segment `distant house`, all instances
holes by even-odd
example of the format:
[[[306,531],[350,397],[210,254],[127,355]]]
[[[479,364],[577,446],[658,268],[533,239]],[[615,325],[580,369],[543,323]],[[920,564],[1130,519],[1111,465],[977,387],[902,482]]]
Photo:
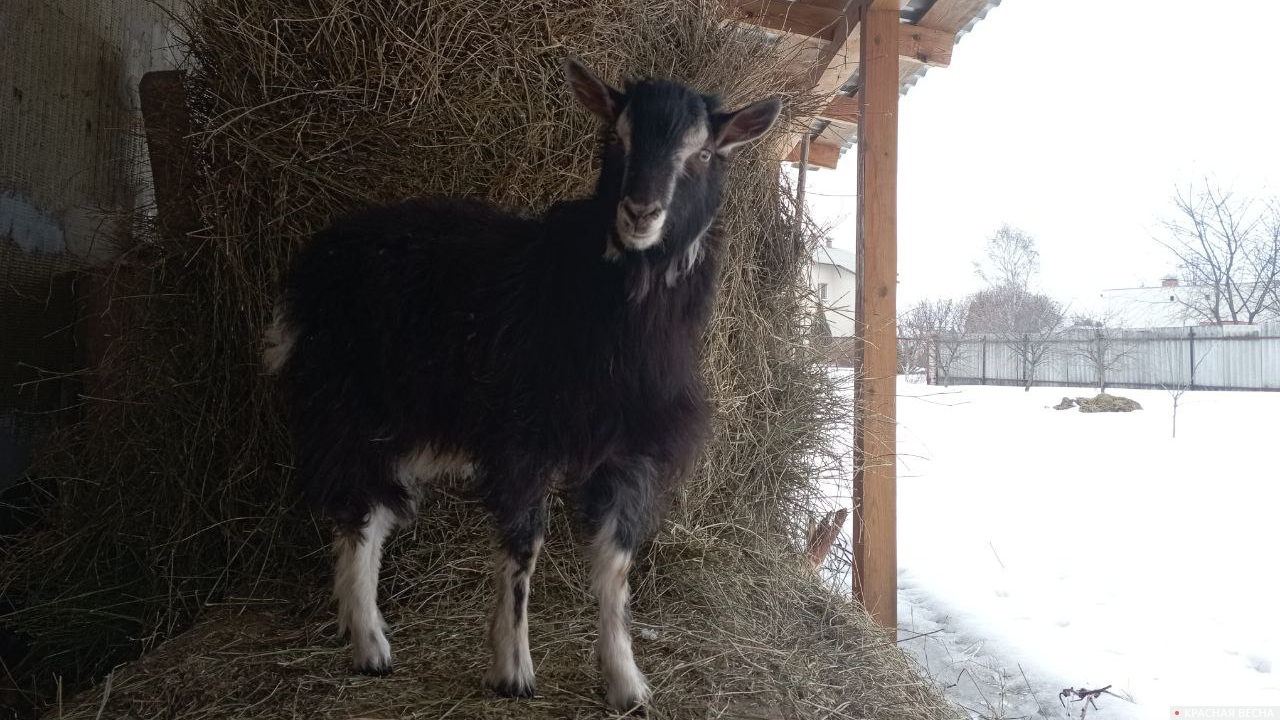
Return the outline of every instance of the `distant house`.
[[[1204,316],[1190,308],[1200,298],[1204,304],[1202,296],[1208,296],[1212,289],[1208,286],[1183,284],[1177,277],[1165,276],[1158,285],[1129,288],[1104,289],[1100,292],[1097,312],[1103,317],[1109,318],[1109,324],[1118,327],[1141,328],[1178,327],[1208,324]],[[1258,318],[1258,322],[1273,319],[1270,314]]]
[[[1099,293],[1100,304],[1098,310],[1101,316],[1111,318],[1111,324],[1131,328],[1179,327],[1199,324],[1199,317],[1187,306],[1197,289],[1180,283],[1175,277],[1165,277],[1158,285],[1137,287],[1104,289]]]
[[[829,240],[814,250],[812,255],[809,276],[810,285],[822,306],[833,337],[851,337],[854,333],[853,311],[856,294],[856,257],[854,253],[832,247]]]

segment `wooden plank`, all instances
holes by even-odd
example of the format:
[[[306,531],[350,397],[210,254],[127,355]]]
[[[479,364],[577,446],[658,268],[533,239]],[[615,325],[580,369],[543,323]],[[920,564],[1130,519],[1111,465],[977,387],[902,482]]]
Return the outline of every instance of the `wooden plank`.
[[[854,391],[862,418],[855,431],[855,454],[859,470],[854,483],[854,503],[860,523],[855,539],[854,591],[872,616],[885,628],[896,631],[896,394],[897,178],[898,106],[899,96],[898,13],[896,9],[863,9],[861,27],[862,108],[858,147],[858,292],[855,303],[858,370]]]
[[[904,24],[899,30],[899,55],[903,58],[911,58],[924,64],[936,67],[947,67],[950,63],[956,34],[948,31]]]
[[[845,4],[841,3],[838,7],[825,7],[806,2],[787,2],[783,0],[744,0],[736,3],[732,2],[730,16],[747,23],[800,36],[829,39],[835,24],[844,14]]]
[[[803,78],[807,80],[807,73],[821,58],[829,41],[785,34],[780,37],[778,48],[778,54],[786,60],[786,71],[792,78],[793,82],[798,79]],[[803,86],[800,90],[808,90]]]
[[[841,30],[841,20],[846,12],[832,7],[819,7],[802,2],[786,2],[779,0],[744,0],[731,7],[730,15],[748,24],[781,32],[795,39],[834,39]],[[956,33],[932,28],[904,24],[899,37],[899,54],[905,58],[911,58],[928,65],[942,67],[949,66]]]
[[[853,96],[834,96],[830,103],[819,115],[820,119],[836,122],[842,122],[857,124],[861,116],[861,101],[857,94]]]
[[[922,27],[947,31],[953,36],[963,28],[987,6],[987,0],[937,0],[934,4],[921,18],[918,24]]]
[[[913,59],[899,57],[899,80],[900,86],[904,86],[913,80],[919,71],[924,65]]]
[[[157,223],[159,231],[167,237],[176,237],[200,229],[200,220],[195,188],[197,161],[190,118],[186,105],[185,91],[181,71],[153,71],[143,75],[139,84],[140,104],[143,117],[157,208]]]
[[[838,164],[841,149],[840,145],[836,144],[815,141],[810,143],[808,147],[808,166],[835,169]],[[802,160],[804,144],[802,140],[786,158],[786,162],[798,163]]]
[[[846,147],[856,141],[857,133],[857,127],[846,123],[828,122],[822,131],[812,138],[814,142],[832,144]]]
[[[812,88],[813,93],[821,97],[833,97],[847,78],[851,77],[856,70],[859,57],[859,34],[855,32],[858,15],[858,6],[851,4],[835,27],[833,38],[825,43],[821,52],[800,82],[807,88]],[[799,142],[803,133],[808,132],[813,118],[798,118],[790,133],[783,133],[774,149],[774,157],[789,157]]]

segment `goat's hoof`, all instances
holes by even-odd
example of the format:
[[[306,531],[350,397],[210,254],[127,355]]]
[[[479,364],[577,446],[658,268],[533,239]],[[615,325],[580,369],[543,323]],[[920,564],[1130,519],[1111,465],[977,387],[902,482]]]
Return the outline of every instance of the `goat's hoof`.
[[[650,698],[651,690],[643,674],[636,667],[632,667],[628,670],[611,676],[611,680],[607,682],[606,699],[608,707],[617,714],[629,717],[645,717],[645,710]]]
[[[395,670],[390,658],[376,660],[359,663],[353,663],[352,667],[352,671],[357,674],[375,677],[382,677],[392,675]]]
[[[352,644],[352,668],[355,673],[372,676],[383,676],[390,675],[393,671],[393,664],[390,646],[384,634],[379,629],[363,635],[352,635],[363,640]]]
[[[623,701],[617,702],[611,700],[609,704],[612,711],[621,716],[637,718],[646,717],[646,706],[644,701],[639,698],[630,698]]]
[[[506,679],[508,680],[489,680],[487,683],[494,692],[504,697],[525,699],[534,697],[536,692],[535,685],[531,682]]]

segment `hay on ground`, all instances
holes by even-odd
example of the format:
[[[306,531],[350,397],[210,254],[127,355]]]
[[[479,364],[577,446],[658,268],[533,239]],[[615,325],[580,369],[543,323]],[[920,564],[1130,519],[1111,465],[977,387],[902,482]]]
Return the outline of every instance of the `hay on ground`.
[[[1142,406],[1132,399],[1103,392],[1092,398],[1084,397],[1076,397],[1075,402],[1081,413],[1115,412],[1131,412],[1135,410],[1141,410]]]
[[[370,0],[366,2],[203,0],[190,9],[191,98],[204,164],[200,200],[205,229],[188,238],[140,237],[112,268],[115,312],[125,325],[96,376],[103,399],[43,462],[39,484],[47,493],[45,522],[0,555],[0,591],[19,608],[2,621],[24,632],[34,651],[16,675],[23,689],[48,698],[52,676],[76,682],[107,678],[57,712],[64,718],[595,717],[602,714],[590,650],[594,617],[581,557],[559,510],[531,597],[532,639],[540,696],[522,704],[496,699],[480,688],[484,616],[490,601],[487,521],[475,505],[453,497],[430,497],[416,526],[390,543],[382,588],[399,669],[389,680],[351,677],[327,607],[326,526],[295,505],[287,437],[270,380],[261,373],[257,340],[269,315],[273,284],[294,247],[335,215],[370,201],[433,193],[481,197],[536,209],[591,186],[594,123],[563,91],[558,63],[572,52],[609,78],[646,73],[681,78],[739,105],[782,88],[781,60],[765,38],[721,25],[716,3],[679,0],[621,3],[602,0]],[[803,568],[804,524],[819,506],[812,466],[830,450],[828,433],[844,412],[825,370],[806,343],[812,305],[804,277],[812,234],[797,232],[767,141],[737,158],[722,216],[727,257],[715,318],[706,338],[706,374],[718,408],[714,439],[633,579],[638,639],[638,660],[658,688],[651,717],[950,718],[955,713],[923,685],[887,635]],[[111,667],[148,649],[151,653],[108,676]],[[809,98],[794,96],[788,112],[801,115]]]

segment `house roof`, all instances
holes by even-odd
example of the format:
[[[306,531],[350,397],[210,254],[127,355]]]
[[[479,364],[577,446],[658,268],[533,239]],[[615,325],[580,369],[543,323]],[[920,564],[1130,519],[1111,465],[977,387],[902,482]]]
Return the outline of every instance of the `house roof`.
[[[853,252],[821,245],[814,249],[811,258],[814,263],[830,265],[846,270],[852,273],[856,272],[856,256]]]
[[[829,98],[826,109],[807,121],[810,139],[809,165],[819,167],[836,168],[842,154],[856,142],[860,90],[858,10],[865,0],[720,0],[734,20],[763,29],[778,41],[783,51],[792,54],[796,75],[812,89]],[[953,46],[1002,0],[900,0],[899,72],[901,92],[905,94],[931,67],[946,67],[950,62]],[[788,161],[798,162],[802,132],[784,140],[781,155]]]

